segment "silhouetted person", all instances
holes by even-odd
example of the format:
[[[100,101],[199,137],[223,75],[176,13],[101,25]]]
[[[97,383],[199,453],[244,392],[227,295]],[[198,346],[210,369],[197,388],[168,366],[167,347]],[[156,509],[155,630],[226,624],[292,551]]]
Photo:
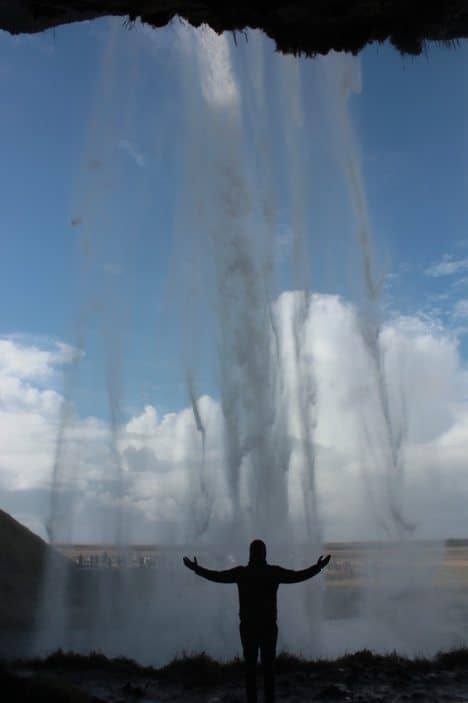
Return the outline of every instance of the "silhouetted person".
[[[320,572],[330,561],[330,555],[318,559],[317,563],[305,569],[296,571],[268,564],[266,560],[266,544],[260,540],[254,540],[250,545],[249,562],[247,566],[239,566],[223,571],[210,570],[199,566],[195,557],[192,561],[184,556],[184,564],[198,575],[217,583],[237,583],[239,600],[240,634],[246,666],[246,687],[248,703],[257,703],[256,668],[259,650],[263,667],[265,703],[274,703],[274,664],[276,653],[277,631],[277,591],[279,585],[297,583],[311,578]]]

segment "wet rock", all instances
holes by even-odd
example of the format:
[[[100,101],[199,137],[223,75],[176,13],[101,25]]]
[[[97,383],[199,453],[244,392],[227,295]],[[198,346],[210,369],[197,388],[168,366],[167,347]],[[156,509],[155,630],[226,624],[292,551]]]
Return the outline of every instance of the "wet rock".
[[[244,701],[244,697],[238,694],[229,693],[229,694],[223,696],[222,698],[222,702],[225,703],[243,703]]]
[[[284,679],[279,681],[278,681],[276,685],[278,689],[283,690],[289,690],[291,687],[291,683],[289,679]]]
[[[435,703],[436,700],[430,691],[426,689],[416,690],[410,690],[407,692],[400,694],[394,699],[395,703]]]
[[[353,670],[353,671],[349,672],[345,678],[344,681],[347,686],[353,687],[357,685],[361,680],[361,673]]]
[[[414,691],[410,693],[410,699],[411,703],[430,703],[434,700],[433,696],[426,690],[426,691],[417,690],[419,691]]]
[[[399,688],[403,687],[406,688],[412,683],[414,683],[414,678],[408,672],[403,670],[398,671],[393,673],[390,677],[390,683],[394,686]]]
[[[145,696],[145,690],[142,686],[138,685],[134,685],[128,682],[122,687],[122,691],[127,695],[133,696],[139,698]]]
[[[337,686],[332,683],[324,688],[319,692],[315,695],[314,700],[319,701],[351,701],[352,699],[349,690]]]
[[[401,53],[420,54],[427,39],[447,42],[468,36],[468,9],[465,0],[436,0],[424,3],[395,0],[347,0],[343,2],[327,0],[289,0],[266,2],[258,0],[248,2],[216,3],[198,0],[135,0],[131,3],[118,0],[9,0],[0,3],[0,27],[12,33],[35,32],[74,21],[87,20],[105,15],[127,15],[131,23],[138,17],[155,27],[162,27],[178,15],[194,25],[207,24],[217,31],[241,32],[247,27],[261,28],[274,40],[281,51],[311,55],[328,53],[329,49],[357,52],[370,42],[388,39]],[[101,162],[94,160],[93,169]]]

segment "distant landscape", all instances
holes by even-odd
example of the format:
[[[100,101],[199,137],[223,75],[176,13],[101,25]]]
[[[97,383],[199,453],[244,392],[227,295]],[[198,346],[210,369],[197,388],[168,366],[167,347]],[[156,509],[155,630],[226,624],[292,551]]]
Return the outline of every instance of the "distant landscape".
[[[196,554],[202,562],[214,557],[218,560],[226,556],[224,547],[191,545],[161,545],[137,544],[121,547],[114,544],[57,544],[54,548],[80,568],[166,568],[176,565],[184,554]],[[363,584],[366,579],[367,569],[370,559],[374,564],[380,560],[385,564],[392,544],[381,542],[336,542],[323,545],[323,551],[332,554],[333,558],[325,574],[328,583],[338,586]],[[468,584],[468,539],[447,539],[443,543],[427,541],[417,542],[420,558],[427,564],[433,564],[437,570],[440,583]],[[303,567],[313,562],[314,556],[312,552],[309,562],[303,557]],[[300,552],[307,552],[307,546],[300,546]]]

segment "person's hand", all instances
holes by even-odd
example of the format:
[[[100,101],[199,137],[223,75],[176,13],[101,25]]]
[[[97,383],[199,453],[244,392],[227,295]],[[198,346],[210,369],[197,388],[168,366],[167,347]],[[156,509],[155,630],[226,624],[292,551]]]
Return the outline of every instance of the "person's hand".
[[[191,561],[188,557],[184,557],[183,560],[184,565],[191,570],[195,570],[198,565],[197,559],[194,555],[193,561]]]
[[[324,557],[321,555],[317,561],[317,567],[321,570],[327,566],[331,558],[331,555],[326,555],[328,556]]]

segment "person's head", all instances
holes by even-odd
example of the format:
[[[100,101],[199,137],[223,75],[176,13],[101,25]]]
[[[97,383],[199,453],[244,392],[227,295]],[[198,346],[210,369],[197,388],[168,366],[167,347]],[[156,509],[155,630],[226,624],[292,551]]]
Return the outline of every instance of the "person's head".
[[[249,550],[249,564],[262,564],[266,563],[266,546],[264,542],[260,539],[256,539],[251,542]]]

